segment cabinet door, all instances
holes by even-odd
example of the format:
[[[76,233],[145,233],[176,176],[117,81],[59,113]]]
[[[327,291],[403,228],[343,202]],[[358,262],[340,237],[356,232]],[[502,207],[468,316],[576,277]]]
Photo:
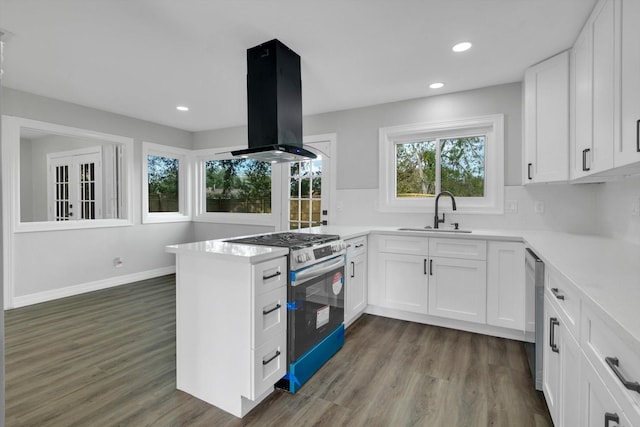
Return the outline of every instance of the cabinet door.
[[[581,399],[582,403],[581,412],[581,421],[579,425],[585,427],[632,427],[631,423],[594,369],[590,362],[586,358],[582,358],[582,364]]]
[[[572,65],[573,85],[572,108],[573,114],[571,144],[571,159],[570,163],[572,179],[578,178],[587,175],[590,169],[591,157],[593,145],[592,120],[592,44],[590,27],[588,23],[575,41],[572,51]]]
[[[426,314],[428,307],[427,303],[428,297],[427,288],[428,284],[427,265],[427,258],[422,256],[390,253],[379,253],[377,259],[375,285],[371,290],[375,290],[372,303],[385,307]]]
[[[556,427],[570,427],[580,425],[579,421],[580,417],[580,393],[577,386],[580,382],[581,352],[578,342],[569,332],[569,330],[561,325],[558,332],[558,346],[560,361],[560,377],[561,389],[559,401],[559,422]]]
[[[349,324],[359,316],[363,312],[367,305],[367,259],[366,253],[351,257],[347,256],[347,275],[345,301],[345,324]]]
[[[559,425],[559,403],[560,383],[561,379],[560,372],[560,358],[558,348],[558,329],[560,325],[558,315],[547,296],[545,296],[544,305],[544,319],[543,362],[543,391],[551,417],[555,425]]]
[[[486,323],[486,261],[448,258],[430,258],[429,263],[429,314],[449,318],[480,323]]]
[[[622,71],[622,124],[620,145],[614,154],[614,160],[615,166],[619,166],[640,161],[640,104],[640,46],[638,42],[640,38],[640,3],[636,0],[624,0],[622,7],[623,11],[622,18]]]
[[[525,331],[525,314],[527,310],[525,287],[525,279],[524,244],[512,242],[497,242],[489,241],[488,246],[487,271],[487,324]]]
[[[592,173],[613,168],[613,160],[614,146],[619,145],[620,131],[619,127],[620,119],[620,51],[620,7],[619,0],[605,0],[600,2],[594,11],[592,27],[593,35],[593,164]]]
[[[539,182],[567,181],[569,175],[569,52],[564,52],[527,69],[525,74],[524,105],[525,148],[524,183]]]

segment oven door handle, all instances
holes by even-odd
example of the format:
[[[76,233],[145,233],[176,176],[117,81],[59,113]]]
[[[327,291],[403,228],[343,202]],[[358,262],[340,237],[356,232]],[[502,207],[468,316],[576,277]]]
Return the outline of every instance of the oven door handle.
[[[309,267],[298,272],[292,272],[292,278],[291,285],[296,286],[301,284],[311,279],[322,275],[335,269],[340,267],[344,267],[345,263],[344,256],[340,256],[334,261],[329,261]]]

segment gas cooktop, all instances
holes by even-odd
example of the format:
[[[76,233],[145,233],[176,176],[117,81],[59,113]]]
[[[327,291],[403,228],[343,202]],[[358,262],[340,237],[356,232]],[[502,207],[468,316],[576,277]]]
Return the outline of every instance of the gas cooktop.
[[[340,239],[340,235],[302,233],[294,232],[280,232],[270,234],[260,235],[228,240],[225,242],[266,246],[287,247],[293,249],[297,249],[322,244]]]

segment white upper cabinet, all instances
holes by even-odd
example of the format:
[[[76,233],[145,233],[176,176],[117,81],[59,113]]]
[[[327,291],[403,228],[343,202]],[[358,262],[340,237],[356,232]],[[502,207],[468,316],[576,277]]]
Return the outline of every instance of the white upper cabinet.
[[[622,56],[621,60],[622,86],[622,122],[620,143],[614,153],[614,166],[621,166],[635,162],[640,162],[640,29],[640,2],[636,0],[625,0],[622,5]]]
[[[564,52],[531,67],[525,72],[524,91],[524,155],[523,184],[544,182],[567,181],[569,174],[569,52]]]

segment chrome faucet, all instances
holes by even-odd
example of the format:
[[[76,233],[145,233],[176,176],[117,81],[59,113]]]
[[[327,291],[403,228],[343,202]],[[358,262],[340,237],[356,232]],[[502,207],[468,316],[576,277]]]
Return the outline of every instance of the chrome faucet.
[[[434,224],[433,228],[438,230],[439,226],[439,223],[444,223],[445,221],[445,215],[443,211],[442,218],[442,219],[439,218],[438,213],[438,205],[440,196],[444,195],[448,195],[451,198],[452,202],[452,207],[454,211],[457,210],[456,206],[456,202],[454,196],[451,192],[447,191],[442,191],[436,196],[435,203],[435,209]]]

